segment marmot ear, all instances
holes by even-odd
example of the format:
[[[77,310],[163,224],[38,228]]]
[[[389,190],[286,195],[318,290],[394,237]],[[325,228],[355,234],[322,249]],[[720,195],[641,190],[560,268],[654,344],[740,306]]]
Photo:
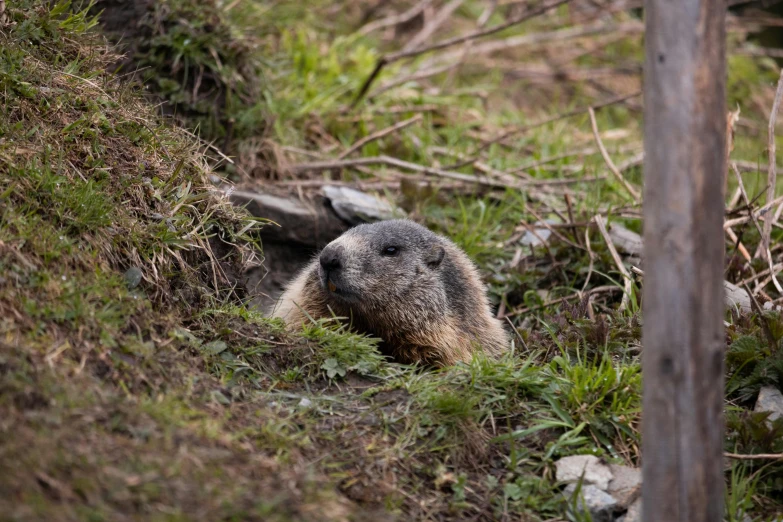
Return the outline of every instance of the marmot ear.
[[[425,261],[429,268],[436,268],[440,265],[443,260],[445,256],[445,250],[441,245],[437,245],[432,247],[425,257]]]

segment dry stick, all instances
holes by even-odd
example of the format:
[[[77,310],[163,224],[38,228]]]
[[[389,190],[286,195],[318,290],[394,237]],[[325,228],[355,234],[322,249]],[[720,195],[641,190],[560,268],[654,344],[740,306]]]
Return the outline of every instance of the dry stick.
[[[760,164],[749,161],[743,160],[736,160],[737,165],[741,171],[744,171],[760,173],[759,171],[767,170],[771,167],[767,164]],[[776,168],[776,174],[783,175],[783,169]]]
[[[404,23],[411,20],[425,10],[432,2],[432,0],[423,0],[415,5],[407,11],[401,14],[392,16],[369,23],[358,30],[358,34],[365,35],[378,29],[379,29]]]
[[[736,245],[736,248],[747,262],[748,264],[752,263],[752,258],[750,254],[742,242],[739,241],[739,238],[734,231],[730,228],[725,229],[726,234],[734,245]]]
[[[580,179],[559,180],[561,179],[522,181],[511,183],[503,182],[486,176],[480,177],[443,169],[425,166],[405,161],[385,155],[350,159],[305,163],[290,166],[288,170],[293,173],[314,172],[350,167],[355,168],[368,165],[385,165],[438,177],[482,185],[497,188],[515,188],[520,189],[532,187],[546,186],[598,181],[605,180],[606,176]]]
[[[740,190],[745,203],[751,211],[750,212],[750,216],[756,228],[763,238],[764,234],[756,216],[752,211],[750,200],[746,192],[742,178],[736,164],[732,163],[731,166],[738,181],[738,187]],[[783,289],[777,279],[773,266],[772,256],[768,246],[764,252],[769,266],[770,274],[770,278],[779,293],[783,294]],[[768,224],[771,230],[771,223],[777,219],[765,219],[765,232]],[[756,291],[762,289],[768,281],[766,281],[763,286],[757,286]]]
[[[386,165],[434,176],[499,188],[524,188],[524,184],[510,184],[501,182],[484,177],[478,177],[447,170],[419,165],[387,156],[367,157],[334,161],[328,161],[300,164],[291,166],[290,170],[295,173],[314,171],[322,171],[340,168],[370,165]]]
[[[756,211],[751,213],[757,218],[762,217],[774,206],[778,204],[783,203],[783,196],[780,196],[771,202],[766,204],[760,208]],[[724,229],[730,228],[734,226],[746,223],[752,219],[750,216],[744,216],[742,217],[724,221]],[[765,222],[768,219],[764,216]]]
[[[727,452],[723,455],[727,458],[742,460],[755,460],[759,459],[770,460],[783,460],[783,454],[743,454],[729,453]]]
[[[595,138],[598,147],[604,160],[612,173],[615,177],[629,193],[637,204],[639,203],[641,198],[640,194],[632,187],[617,168],[613,162],[600,138],[594,111],[591,106],[588,111],[590,117],[593,134]]]
[[[768,171],[767,202],[773,201],[775,194],[777,170],[776,169],[776,155],[775,128],[778,109],[783,95],[783,69],[781,69],[772,109],[770,114],[768,128]],[[772,219],[765,220],[762,238],[754,257],[762,257],[767,256],[767,252],[769,248],[770,238],[773,221]]]
[[[505,314],[505,317],[517,316],[528,312],[540,309],[559,304],[564,300],[581,299],[585,292],[575,292],[575,293],[555,299],[550,300],[538,305],[512,310]],[[592,288],[586,292],[589,295],[601,293],[608,293],[621,290],[617,286],[607,285]]]
[[[563,235],[555,229],[538,214],[529,207],[525,210],[532,215],[539,223],[536,223],[536,225],[545,227],[548,230],[556,237],[565,243],[575,248],[579,249],[583,249],[581,246],[568,239]]]
[[[571,0],[555,0],[550,3],[528,11],[506,22],[487,29],[473,32],[465,35],[442,40],[424,48],[407,51],[403,50],[381,57],[378,61],[374,69],[362,86],[352,104],[351,108],[355,107],[362,99],[369,89],[371,85],[385,66],[406,58],[420,55],[445,48],[478,38],[497,33],[548,11],[554,8],[569,2]]]
[[[433,17],[431,21],[422,28],[420,32],[413,37],[403,48],[403,52],[415,50],[418,46],[425,42],[453,13],[457,9],[464,3],[464,0],[451,0]]]
[[[598,104],[588,107],[584,107],[548,118],[507,131],[493,139],[486,141],[471,153],[468,158],[457,164],[450,166],[446,168],[455,169],[467,165],[479,159],[478,155],[493,145],[515,135],[523,133],[538,127],[564,119],[582,114],[590,108],[599,109],[611,105],[622,102],[641,95],[641,90],[630,94],[615,97]]]
[[[630,274],[623,264],[621,259],[609,235],[604,222],[603,215],[597,214],[594,219],[615,263],[624,279],[624,294],[619,311],[624,310],[628,304],[631,292],[632,279]]]
[[[588,225],[585,229],[585,234],[584,238],[586,249],[588,253],[589,257],[589,265],[587,277],[581,290],[581,292],[585,292],[592,275],[594,267],[594,255],[592,251],[590,242],[589,233],[590,229]]]
[[[418,114],[410,118],[387,128],[375,132],[359,140],[339,155],[336,159],[340,160],[348,156],[354,152],[360,149],[365,145],[373,141],[377,140],[402,129],[411,125],[421,120],[423,115]]]
[[[741,286],[749,284],[765,276],[770,273],[770,269],[767,268],[737,283],[737,286]],[[773,266],[773,270],[779,271],[783,270],[783,263],[780,263]]]

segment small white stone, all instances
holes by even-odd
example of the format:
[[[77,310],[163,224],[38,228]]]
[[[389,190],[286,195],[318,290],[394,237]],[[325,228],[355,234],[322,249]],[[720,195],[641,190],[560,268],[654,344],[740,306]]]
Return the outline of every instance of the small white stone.
[[[595,485],[600,489],[606,491],[610,482],[614,477],[609,467],[605,465],[596,457],[592,455],[575,455],[562,458],[555,463],[556,469],[556,479],[561,482],[571,483],[576,482],[584,475],[583,483]]]
[[[593,485],[583,484],[580,490],[576,503],[577,508],[581,511],[585,510],[589,511],[594,522],[611,522],[613,518],[613,513],[618,503],[615,498]],[[576,484],[571,484],[562,492],[568,499],[572,499],[576,490]]]
[[[756,404],[753,412],[771,412],[767,419],[770,423],[775,420],[783,416],[783,395],[780,390],[774,387],[765,386],[760,389]]]
[[[610,464],[609,468],[614,477],[610,482],[607,490],[618,502],[619,507],[626,508],[634,502],[639,496],[641,492],[641,485],[642,481],[641,470],[636,468],[620,465]]]
[[[311,406],[312,405],[312,401],[307,398],[305,398],[303,397],[298,404],[299,408],[300,407],[306,408]]]

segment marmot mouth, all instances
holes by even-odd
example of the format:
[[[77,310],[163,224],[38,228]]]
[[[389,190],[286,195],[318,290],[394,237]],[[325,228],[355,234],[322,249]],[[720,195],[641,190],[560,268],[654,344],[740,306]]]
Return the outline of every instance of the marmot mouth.
[[[350,302],[353,301],[354,294],[348,289],[338,283],[335,283],[329,276],[322,278],[322,288],[326,291],[328,297],[342,301]]]

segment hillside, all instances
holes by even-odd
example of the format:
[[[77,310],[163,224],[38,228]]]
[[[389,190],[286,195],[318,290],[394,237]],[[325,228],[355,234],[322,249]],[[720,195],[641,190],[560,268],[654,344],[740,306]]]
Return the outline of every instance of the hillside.
[[[12,0],[0,8],[0,520],[336,520],[587,520],[554,476],[556,460],[579,453],[638,468],[640,460],[642,276],[624,281],[620,269],[641,265],[632,245],[613,255],[616,232],[640,233],[641,148],[641,22],[637,10],[574,1],[542,12],[517,4],[468,1],[371,3],[238,1],[136,2],[138,22],[124,26],[113,2],[76,6],[67,1]],[[515,332],[514,350],[497,362],[478,357],[470,364],[435,370],[405,366],[383,359],[372,340],[326,320],[291,335],[253,306],[259,290],[247,276],[289,255],[264,239],[280,226],[233,204],[227,187],[305,199],[329,184],[358,187],[404,209],[410,217],[452,238],[480,265],[497,312]],[[727,279],[770,307],[783,299],[773,276],[782,269],[779,225],[772,231],[773,268],[752,256],[760,239],[751,215],[765,203],[767,123],[780,67],[753,38],[770,21],[757,13],[737,11],[730,16],[729,108],[739,107],[727,194],[727,219],[745,219],[727,230]],[[783,422],[753,411],[760,388],[783,386],[780,311],[727,310],[727,452],[741,455],[783,452]],[[727,520],[773,520],[783,512],[783,460],[727,458]],[[505,24],[505,30],[416,54],[430,44]]]

